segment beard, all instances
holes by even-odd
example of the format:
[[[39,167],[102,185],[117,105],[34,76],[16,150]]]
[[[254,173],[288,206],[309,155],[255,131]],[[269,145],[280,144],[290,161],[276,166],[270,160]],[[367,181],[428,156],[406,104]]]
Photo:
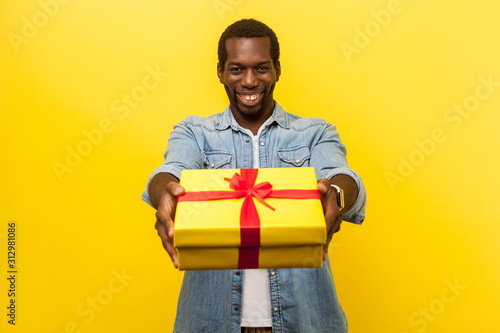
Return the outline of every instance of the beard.
[[[254,105],[249,106],[243,103],[235,90],[232,95],[228,94],[228,96],[231,96],[230,103],[233,107],[234,110],[247,119],[258,119],[265,112],[268,105],[272,104],[273,100],[273,92],[275,87],[274,83],[268,91],[263,91],[259,101]],[[226,85],[226,92],[230,92],[229,89]]]

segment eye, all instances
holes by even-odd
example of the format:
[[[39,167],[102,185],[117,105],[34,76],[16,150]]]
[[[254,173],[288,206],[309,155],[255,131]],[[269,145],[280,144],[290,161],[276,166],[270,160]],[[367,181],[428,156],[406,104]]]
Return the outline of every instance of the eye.
[[[237,67],[233,67],[229,69],[230,72],[236,74],[241,72],[242,70],[241,68]]]
[[[267,72],[269,69],[269,67],[265,66],[261,66],[256,69],[260,72]]]

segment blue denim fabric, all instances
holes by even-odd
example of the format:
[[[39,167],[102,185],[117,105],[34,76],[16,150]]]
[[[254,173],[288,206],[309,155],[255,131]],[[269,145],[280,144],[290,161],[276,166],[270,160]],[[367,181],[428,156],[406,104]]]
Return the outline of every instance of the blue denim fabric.
[[[356,182],[360,191],[353,206],[341,216],[343,220],[358,224],[363,223],[366,200],[365,188],[359,176],[347,166],[345,147],[341,142],[335,126],[323,120],[314,118],[303,118],[286,112],[276,102],[272,122],[262,130],[259,140],[259,160],[261,168],[314,166],[318,179],[332,177],[338,174],[350,175]],[[313,332],[347,333],[347,321],[337,297],[329,260],[325,260],[321,269],[289,269],[269,270],[273,333]],[[170,136],[164,164],[155,169],[149,180],[161,172],[168,172],[179,178],[183,169],[253,168],[252,140],[237,123],[228,106],[224,112],[207,117],[190,116],[175,126]],[[174,333],[203,332],[240,333],[240,314],[244,271],[232,270],[215,271],[186,271],[179,298]],[[143,200],[150,204],[147,187],[142,196]]]

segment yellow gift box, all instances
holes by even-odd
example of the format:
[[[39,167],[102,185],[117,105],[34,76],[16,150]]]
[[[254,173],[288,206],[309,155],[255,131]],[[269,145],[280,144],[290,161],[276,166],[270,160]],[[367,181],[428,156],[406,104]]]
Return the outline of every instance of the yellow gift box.
[[[179,270],[274,268],[322,268],[322,247],[326,240],[326,229],[314,168],[265,168],[256,169],[183,170],[179,184],[185,188],[185,194],[179,197],[176,210],[174,229],[174,245],[177,249]]]

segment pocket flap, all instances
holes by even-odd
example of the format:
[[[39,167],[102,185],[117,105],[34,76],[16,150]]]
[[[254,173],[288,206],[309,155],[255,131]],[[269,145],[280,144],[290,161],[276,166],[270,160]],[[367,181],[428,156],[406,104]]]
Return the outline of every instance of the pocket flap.
[[[230,163],[233,154],[229,152],[225,151],[203,151],[203,160],[206,167],[210,169],[216,169]]]
[[[280,149],[277,150],[279,158],[284,162],[289,163],[295,166],[301,166],[306,160],[310,159],[310,148],[306,145],[301,145],[303,146],[298,146],[290,148]]]

